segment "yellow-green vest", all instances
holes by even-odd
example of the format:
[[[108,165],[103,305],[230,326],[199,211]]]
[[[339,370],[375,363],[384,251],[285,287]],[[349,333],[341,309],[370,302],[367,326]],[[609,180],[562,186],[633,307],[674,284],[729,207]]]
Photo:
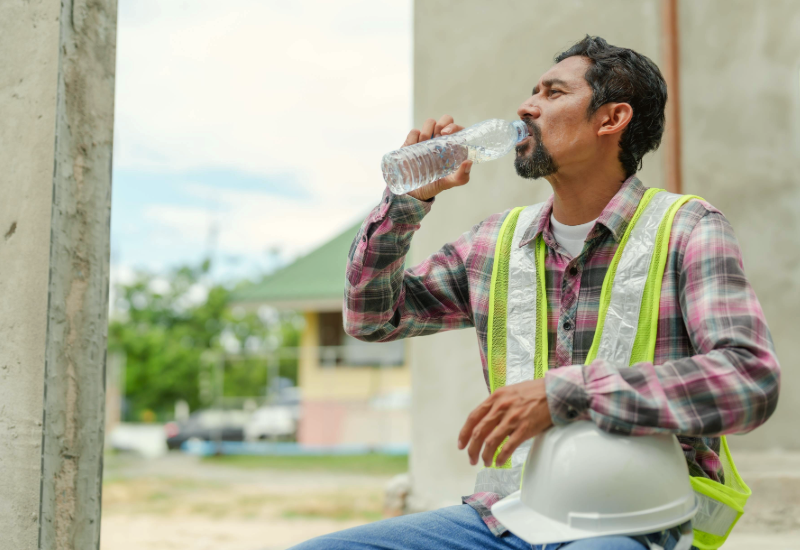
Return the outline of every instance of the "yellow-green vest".
[[[597,329],[585,364],[599,357],[618,364],[632,365],[639,362],[653,362],[655,349],[661,287],[668,253],[669,238],[675,214],[682,205],[696,197],[672,194],[660,189],[649,189],[644,195],[618,246],[602,286]],[[540,213],[543,204],[512,209],[502,225],[496,245],[491,283],[488,326],[488,361],[491,392],[505,385],[543,377],[548,368],[548,350],[544,260],[545,246],[540,236],[530,245],[520,249],[518,245],[525,230]],[[716,549],[722,545],[744,510],[744,506],[751,492],[736,470],[724,435],[721,439],[721,460],[725,474],[724,484],[701,477],[692,477],[691,482],[699,503],[699,511],[693,522],[695,546],[702,550]],[[532,440],[520,446],[506,463],[483,469],[479,472],[475,490],[509,494],[520,487],[523,466]]]

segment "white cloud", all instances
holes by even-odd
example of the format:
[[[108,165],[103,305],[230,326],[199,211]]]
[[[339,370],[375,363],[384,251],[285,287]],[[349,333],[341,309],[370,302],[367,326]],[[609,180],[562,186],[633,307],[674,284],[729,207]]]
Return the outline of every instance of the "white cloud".
[[[293,174],[313,199],[294,200],[253,192],[213,189],[226,223],[218,244],[225,251],[253,253],[276,243],[296,253],[329,238],[376,203],[384,186],[379,167],[382,154],[400,145],[411,122],[411,0],[385,1],[325,0],[294,0],[290,2],[251,0],[210,1],[121,0],[118,39],[115,167],[170,172],[225,167],[262,175]],[[161,204],[154,204],[145,210],[148,220],[176,230],[170,235],[159,230],[162,239],[205,240],[209,217],[208,210]]]
[[[218,226],[217,247],[229,254],[261,255],[268,248],[279,247],[295,257],[324,242],[354,222],[352,210],[331,208],[328,204],[316,198],[304,199],[266,195],[259,192],[217,188],[201,184],[193,184],[186,187],[188,194],[194,197],[204,199],[213,198],[216,203],[213,222]],[[160,239],[174,240],[178,239],[190,244],[204,244],[207,238],[210,214],[208,209],[188,206],[162,205],[155,204],[145,209],[145,219],[162,227]]]

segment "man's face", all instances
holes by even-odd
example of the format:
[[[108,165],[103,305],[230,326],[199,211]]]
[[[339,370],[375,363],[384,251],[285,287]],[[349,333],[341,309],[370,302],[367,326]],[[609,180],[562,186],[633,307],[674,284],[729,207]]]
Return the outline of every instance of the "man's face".
[[[587,119],[587,112],[593,92],[583,76],[590,65],[589,59],[573,55],[550,68],[540,79],[534,88],[531,96],[518,108],[517,115],[527,124],[531,135],[516,146],[515,168],[520,176],[533,179],[550,176],[577,163],[591,161],[592,146],[598,135],[591,120]]]

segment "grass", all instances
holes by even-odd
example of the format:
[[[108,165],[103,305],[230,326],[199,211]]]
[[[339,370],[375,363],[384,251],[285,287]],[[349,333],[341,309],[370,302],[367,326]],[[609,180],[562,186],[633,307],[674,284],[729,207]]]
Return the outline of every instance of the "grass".
[[[243,468],[307,471],[356,473],[370,475],[391,475],[408,472],[408,457],[373,453],[364,455],[344,456],[332,455],[310,456],[248,456],[236,455],[205,457],[203,463],[222,465]]]

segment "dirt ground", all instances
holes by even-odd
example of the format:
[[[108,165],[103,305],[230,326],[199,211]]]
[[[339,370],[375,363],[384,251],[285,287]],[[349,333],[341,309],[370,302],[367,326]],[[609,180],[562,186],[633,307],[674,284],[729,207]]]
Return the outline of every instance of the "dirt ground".
[[[101,550],[280,550],[315,536],[370,522],[383,517],[384,487],[391,476],[338,473],[248,469],[207,464],[193,457],[172,453],[166,457],[148,461],[126,457],[111,457],[105,467]],[[800,550],[800,453],[739,453],[736,458],[742,474],[753,490],[746,513],[725,545],[725,550]]]
[[[383,490],[391,476],[372,476],[341,473],[257,470],[206,464],[193,457],[172,453],[165,457],[147,461],[130,457],[111,457],[105,466],[101,542],[101,550],[275,550],[287,548],[309,538],[383,518]]]

